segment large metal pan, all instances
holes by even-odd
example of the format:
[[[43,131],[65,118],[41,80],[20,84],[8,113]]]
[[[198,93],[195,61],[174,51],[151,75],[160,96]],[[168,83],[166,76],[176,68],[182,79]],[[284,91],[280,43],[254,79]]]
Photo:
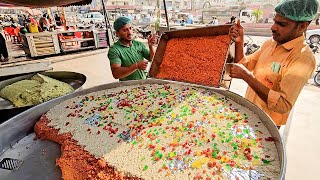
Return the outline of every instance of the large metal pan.
[[[61,71],[58,71],[54,72],[41,72],[39,73],[66,83],[72,86],[75,90],[79,90],[81,87],[86,81],[86,76],[82,74],[74,72]],[[32,107],[30,106],[17,108],[9,101],[0,97],[0,123],[30,108]],[[12,84],[18,81],[26,79],[30,79],[32,76],[36,74],[37,73],[31,73],[33,74],[29,74],[20,76],[5,80],[0,82],[0,90],[8,85]]]
[[[119,82],[98,86],[73,93],[44,103],[30,109],[14,117],[0,125],[0,159],[7,157],[21,159],[25,161],[19,169],[15,171],[0,170],[0,179],[4,178],[8,180],[13,179],[33,179],[61,179],[61,173],[55,166],[55,159],[59,157],[60,149],[54,142],[33,140],[34,135],[33,130],[35,123],[39,120],[40,116],[44,114],[53,107],[66,100],[80,95],[84,95],[93,92],[117,87],[122,86],[142,84],[164,84],[171,83],[180,84],[199,87],[219,93],[227,97],[232,99],[241,105],[247,108],[256,114],[268,129],[275,140],[275,144],[280,158],[281,166],[281,179],[284,179],[286,163],[286,160],[284,146],[277,128],[271,119],[265,113],[252,103],[238,95],[229,91],[209,87],[172,81],[153,79],[149,79],[145,80],[120,82]]]

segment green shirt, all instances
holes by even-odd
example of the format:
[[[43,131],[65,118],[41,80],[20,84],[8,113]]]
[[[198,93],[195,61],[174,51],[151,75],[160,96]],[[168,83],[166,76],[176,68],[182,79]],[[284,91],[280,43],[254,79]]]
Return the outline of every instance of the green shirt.
[[[136,63],[144,59],[146,59],[150,60],[150,53],[149,51],[143,43],[135,40],[132,40],[132,46],[128,46],[123,44],[119,39],[117,42],[113,44],[113,46],[109,48],[108,56],[111,65],[114,64],[121,64],[121,67],[128,67],[135,63]],[[122,79],[120,79],[120,81],[133,80],[146,79],[147,75],[146,71],[140,70],[139,69],[134,72],[128,76]]]

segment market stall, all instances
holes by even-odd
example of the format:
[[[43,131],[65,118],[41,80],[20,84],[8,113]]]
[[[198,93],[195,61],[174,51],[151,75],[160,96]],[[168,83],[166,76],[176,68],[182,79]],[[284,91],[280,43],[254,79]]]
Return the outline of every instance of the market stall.
[[[92,49],[96,47],[95,45],[95,41],[92,28],[87,30],[74,30],[62,31],[58,31],[57,33],[61,47],[61,51],[65,53],[65,52],[81,50],[88,49]]]
[[[72,51],[97,48],[101,48],[110,46],[108,30],[66,30],[65,27],[57,27],[57,32],[54,31],[50,32],[39,32],[37,31],[33,33],[23,34],[21,35],[23,48],[26,54],[34,57],[64,53]],[[3,1],[4,3],[8,3],[8,5],[25,6],[25,7],[38,8],[57,6],[63,7],[66,6],[74,6],[90,4],[92,0],[68,0],[56,2],[52,1],[43,1],[40,3],[36,2],[15,0],[13,1]],[[32,9],[26,9],[26,13],[27,12],[32,15],[39,15],[42,13],[38,10]],[[106,12],[104,12],[105,17],[105,21],[108,28],[110,26]]]
[[[82,29],[77,30],[60,30],[51,32],[47,32],[31,33],[21,34],[22,43],[25,53],[33,57],[37,57],[41,56],[58,54],[63,53],[74,51],[89,49],[102,48],[108,47],[108,43],[107,38],[106,31],[102,30]]]
[[[23,46],[24,46],[25,53],[31,55],[31,57],[45,56],[46,55],[58,54],[61,53],[58,39],[57,32],[43,32],[39,33],[28,33],[21,35],[25,37],[21,38],[27,40],[27,47],[25,43]]]
[[[90,102],[97,101],[90,114],[86,113],[84,115],[72,114],[68,115],[80,120],[78,117],[82,117],[85,122],[93,121],[101,119],[99,115],[93,115],[94,111],[99,114],[100,112],[105,110],[104,104],[98,101],[103,97],[94,97],[92,93],[99,93],[99,91],[111,90],[125,86],[144,86],[151,87],[159,85],[165,86],[159,92],[159,96],[148,93],[155,91],[146,91],[142,88],[143,93],[150,98],[148,102],[154,103],[153,107],[163,107],[168,108],[166,104],[155,102],[157,98],[170,101],[165,91],[170,86],[184,86],[181,94],[177,89],[177,95],[178,99],[173,99],[172,102],[179,102],[177,105],[185,103],[184,101],[194,96],[186,96],[183,92],[190,89],[197,88],[203,88],[203,92],[210,95],[218,93],[224,96],[221,100],[220,104],[230,99],[251,111],[250,114],[256,114],[259,118],[259,122],[263,124],[269,131],[275,143],[277,156],[279,160],[279,167],[277,170],[280,179],[284,179],[286,157],[284,147],[278,130],[270,118],[257,107],[242,97],[227,90],[230,84],[230,79],[227,78],[226,63],[228,59],[230,40],[227,35],[230,25],[224,25],[222,26],[209,27],[198,29],[196,33],[194,30],[183,30],[166,33],[162,35],[149,75],[153,78],[145,80],[121,82],[103,85],[71,94],[40,105],[29,110],[15,117],[0,127],[1,132],[7,134],[6,138],[0,139],[0,151],[4,152],[0,158],[5,158],[7,154],[18,152],[26,147],[23,142],[31,142],[35,134],[28,134],[26,137],[27,132],[34,128],[35,124],[43,114],[55,107],[71,108],[73,112],[79,112],[78,108],[83,104],[82,96]],[[54,160],[59,157],[59,148],[55,144],[41,141],[37,141],[37,148],[32,148],[24,153],[21,159],[29,165],[22,164],[18,171],[6,172],[3,177],[12,179],[27,171],[30,178],[43,176],[43,169],[48,169],[50,176],[55,179],[61,177],[59,169],[54,168]],[[28,157],[32,155],[38,156],[44,147],[50,147],[52,153],[44,154],[46,158],[33,161],[28,161]],[[118,99],[112,105],[116,106],[109,109],[110,111],[123,109],[125,107],[132,107],[133,104],[123,103]],[[74,104],[66,106],[59,103],[70,100],[72,103],[74,97],[78,97],[79,102],[74,101]],[[141,97],[141,101],[135,102],[138,108],[143,111],[146,109],[140,107],[147,102]],[[187,118],[197,111],[182,112]],[[20,140],[17,145],[16,143],[13,149],[6,150],[12,143]],[[195,108],[203,107],[200,97],[197,105],[192,106]],[[8,131],[7,127],[15,124],[15,131]],[[218,115],[224,118],[223,109],[217,111]],[[120,91],[120,94],[130,94],[130,90]],[[167,119],[168,114],[159,115]],[[198,64],[198,66],[188,66],[188,64]],[[64,123],[64,126],[69,126],[69,121]],[[47,167],[42,165],[45,162],[49,163]],[[175,65],[169,67],[168,61]],[[139,98],[138,94],[132,94],[134,97]],[[39,167],[36,169],[30,169],[35,166]],[[173,51],[166,51],[167,47]],[[93,133],[99,135],[101,131]],[[178,118],[175,122],[181,122]],[[98,129],[100,125],[93,127]],[[189,61],[187,63],[178,61]],[[180,62],[184,65],[182,68]],[[206,42],[201,44],[198,42]],[[163,108],[159,113],[163,112]]]
[[[94,36],[95,44],[96,48],[101,48],[108,47],[108,36],[106,31],[96,30],[98,31],[94,31]]]

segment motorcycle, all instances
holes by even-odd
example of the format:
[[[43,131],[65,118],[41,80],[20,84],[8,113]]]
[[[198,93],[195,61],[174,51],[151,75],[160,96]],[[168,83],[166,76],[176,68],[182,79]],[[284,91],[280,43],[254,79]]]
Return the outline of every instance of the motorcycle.
[[[314,78],[314,81],[317,86],[320,86],[320,62],[317,66],[316,74]]]
[[[151,34],[151,30],[147,27],[138,27],[136,30],[139,35],[138,36],[143,39],[147,39]]]
[[[249,37],[246,39],[249,39],[244,42],[244,47],[246,48],[245,53],[245,55],[249,55],[252,54],[257,51],[260,47],[260,46],[254,43],[253,42],[252,38],[250,36],[246,36]]]
[[[319,52],[319,46],[320,44],[318,42],[316,43],[307,42],[307,43],[311,49],[314,54]]]

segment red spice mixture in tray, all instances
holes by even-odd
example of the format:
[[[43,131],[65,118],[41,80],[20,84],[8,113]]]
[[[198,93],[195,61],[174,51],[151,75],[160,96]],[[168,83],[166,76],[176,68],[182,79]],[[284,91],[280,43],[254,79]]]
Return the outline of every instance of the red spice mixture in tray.
[[[58,132],[59,130],[49,126],[48,127],[49,121],[45,115],[43,115],[34,127],[37,137],[41,139],[45,139],[56,142],[61,144],[61,150],[62,154],[61,157],[56,160],[56,163],[60,168],[62,172],[62,179],[75,180],[95,179],[114,180],[138,180],[141,178],[129,177],[125,176],[108,165],[105,160],[101,159],[97,159],[87,151],[74,140],[72,139],[72,135],[69,133],[59,134]]]
[[[156,78],[173,80],[194,83],[203,85],[219,87],[220,79],[223,71],[223,67],[225,63],[227,53],[230,42],[228,35],[221,35],[219,36],[196,37],[188,38],[174,38],[168,41],[162,63],[159,68],[159,72],[156,76]]]

